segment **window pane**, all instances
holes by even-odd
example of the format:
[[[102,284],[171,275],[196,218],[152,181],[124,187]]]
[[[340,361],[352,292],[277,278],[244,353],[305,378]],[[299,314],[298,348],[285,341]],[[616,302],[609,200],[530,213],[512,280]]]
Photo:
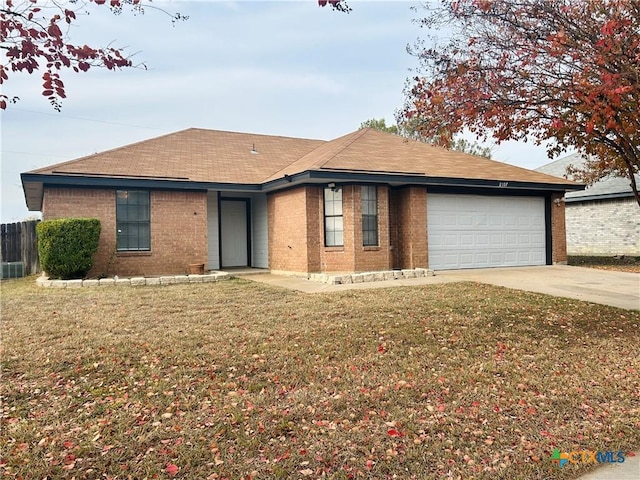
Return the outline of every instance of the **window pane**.
[[[327,231],[326,236],[326,245],[329,246],[335,246],[335,233],[331,231]]]
[[[334,204],[334,214],[337,215],[341,215],[343,214],[342,207],[342,198],[339,198],[341,199],[335,201]]]
[[[363,244],[364,246],[368,246],[371,245],[371,232],[366,231],[364,232],[363,233]]]
[[[130,191],[122,190],[116,192],[116,211],[117,245],[117,250],[150,250],[150,196],[149,192],[143,191]]]
[[[343,231],[343,217],[339,216],[341,217],[334,217],[334,230],[337,231]]]
[[[330,215],[334,215],[334,210],[333,205],[334,205],[332,201],[325,199],[325,215],[332,216]]]
[[[148,220],[148,210],[149,210],[147,205],[138,205],[136,208],[135,215],[135,219],[140,221],[144,221]]]
[[[335,230],[334,225],[334,217],[329,217],[325,218],[325,231],[328,233],[332,232]]]
[[[138,249],[150,249],[150,226],[147,222],[139,225],[138,236]]]
[[[343,246],[343,232],[341,231],[336,231],[335,234],[334,246]]]

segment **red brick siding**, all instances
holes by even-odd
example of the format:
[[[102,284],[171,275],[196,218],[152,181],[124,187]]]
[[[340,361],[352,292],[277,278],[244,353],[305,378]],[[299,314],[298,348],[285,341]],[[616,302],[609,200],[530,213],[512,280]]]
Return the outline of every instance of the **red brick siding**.
[[[269,255],[270,269],[294,272],[307,272],[309,267],[308,240],[309,222],[307,216],[307,187],[294,189],[269,194],[267,198],[269,239]]]
[[[343,203],[344,246],[328,247],[324,245],[324,186],[311,186],[270,194],[268,198],[270,269],[297,272],[348,272],[386,270],[393,268],[427,267],[426,236],[426,189],[413,187],[391,192],[387,186],[378,186],[378,212],[379,246],[366,248],[362,244],[362,223],[361,190],[359,185],[343,185],[342,189]]]
[[[343,210],[344,245],[341,247],[326,247],[324,244],[324,200],[323,187],[316,187],[320,190],[319,199],[319,207],[320,237],[321,247],[320,251],[321,267],[321,272],[353,272],[356,270],[354,254],[354,246],[356,241],[354,229],[356,224],[355,195],[356,186],[351,185],[342,186]]]
[[[563,193],[553,193],[551,197],[551,213],[552,245],[552,263],[567,263],[567,258],[566,235],[565,212],[565,204],[563,200]]]
[[[307,252],[308,256],[307,263],[307,272],[321,272],[321,250],[324,244],[324,232],[322,219],[318,220],[322,212],[323,192],[321,188],[309,187],[305,189],[306,191],[306,216],[307,238]]]
[[[89,276],[116,275],[124,276],[174,274],[187,273],[189,263],[207,263],[207,209],[205,192],[189,192],[151,191],[151,252],[116,253],[115,190],[100,190],[53,188],[45,188],[43,206],[43,218],[48,219],[68,217],[92,217],[101,219],[101,233],[99,247]]]
[[[354,204],[354,209],[355,213],[354,220],[354,239],[355,271],[365,271],[388,270],[392,268],[392,262],[390,248],[389,217],[389,189],[385,186],[377,186],[378,210],[378,246],[374,247],[363,247],[362,222],[362,216],[361,187],[355,187]]]
[[[427,237],[427,193],[424,187],[407,187],[397,191],[397,234],[398,238],[396,258],[400,268],[428,268]]]
[[[399,237],[399,224],[400,226],[399,217],[399,209],[400,197],[399,190],[395,189],[390,189],[388,192],[388,198],[389,204],[388,208],[389,212],[389,228],[391,265],[393,269],[397,269],[401,268],[401,253]]]

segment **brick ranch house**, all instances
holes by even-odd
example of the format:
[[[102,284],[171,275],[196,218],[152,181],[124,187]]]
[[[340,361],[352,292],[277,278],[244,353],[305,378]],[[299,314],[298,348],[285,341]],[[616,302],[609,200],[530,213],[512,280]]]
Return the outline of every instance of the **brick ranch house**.
[[[282,272],[353,272],[412,268],[451,269],[554,264],[566,262],[564,192],[583,188],[568,180],[482,158],[440,148],[366,128],[329,141],[196,129],[190,129],[21,174],[28,210],[41,211],[44,219],[67,217],[97,217],[103,222],[100,244],[90,276],[109,275],[156,275],[186,272],[188,264],[203,263],[211,270],[247,265]]]

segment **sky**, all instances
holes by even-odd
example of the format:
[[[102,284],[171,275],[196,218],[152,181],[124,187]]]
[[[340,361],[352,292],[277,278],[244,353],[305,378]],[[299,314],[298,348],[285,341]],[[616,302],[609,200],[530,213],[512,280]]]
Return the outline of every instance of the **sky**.
[[[3,86],[3,94],[20,97],[20,101],[0,113],[1,142],[0,223],[16,222],[39,214],[27,210],[20,180],[20,173],[192,127],[329,140],[354,131],[369,118],[385,118],[388,124],[394,123],[394,113],[403,105],[403,89],[418,61],[405,50],[424,34],[412,20],[421,13],[410,8],[420,2],[349,0],[353,11],[348,15],[319,7],[316,0],[274,1],[177,1],[155,0],[153,5],[189,16],[189,20],[172,25],[170,17],[149,7],[142,16],[126,11],[116,17],[105,7],[88,6],[88,15],[79,17],[68,33],[75,44],[125,47],[137,63],[144,63],[147,68],[112,71],[93,69],[86,73],[61,72],[68,98],[63,101],[61,113],[56,112],[41,93],[41,75],[13,74]],[[494,148],[493,159],[532,169],[549,162],[545,149],[528,143],[510,142]]]

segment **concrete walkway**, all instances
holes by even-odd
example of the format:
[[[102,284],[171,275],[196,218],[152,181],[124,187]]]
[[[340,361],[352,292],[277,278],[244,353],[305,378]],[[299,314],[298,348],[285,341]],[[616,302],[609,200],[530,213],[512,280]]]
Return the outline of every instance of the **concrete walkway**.
[[[609,464],[598,468],[592,472],[583,476],[579,477],[579,480],[636,480],[640,479],[640,453],[637,449],[635,452],[635,456],[627,456],[624,462],[622,463]]]
[[[410,279],[404,279],[342,285],[330,285],[312,281],[305,278],[268,274],[243,275],[244,278],[308,293],[333,292],[357,289],[384,288],[395,286],[410,286],[467,281],[481,282],[516,289],[587,301],[630,310],[640,310],[640,274],[623,272],[601,270],[579,267],[558,265],[554,266],[498,268],[470,270],[440,271],[434,276]]]

